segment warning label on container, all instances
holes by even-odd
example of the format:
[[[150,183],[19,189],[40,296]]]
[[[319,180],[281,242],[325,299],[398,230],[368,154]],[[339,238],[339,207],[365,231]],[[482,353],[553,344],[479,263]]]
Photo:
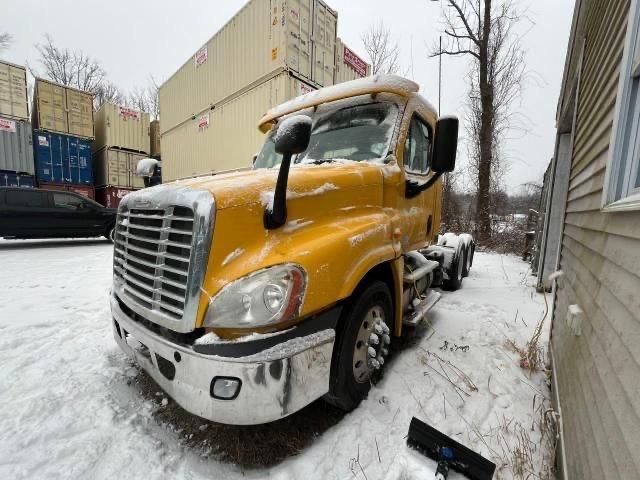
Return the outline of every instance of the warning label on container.
[[[48,147],[49,145],[48,138],[45,136],[40,136],[39,134],[38,138],[38,142],[40,146],[43,146]]]
[[[205,114],[205,115],[200,116],[197,121],[197,126],[199,131],[201,131],[209,127],[209,114]]]
[[[140,112],[137,111],[126,107],[119,107],[119,113],[121,117],[122,117],[126,120],[127,119],[139,120],[140,118]]]
[[[11,133],[15,133],[16,131],[16,122],[8,119],[0,118],[0,131],[5,132]]]
[[[312,87],[302,82],[300,82],[299,85],[299,94],[302,95],[316,90]]]
[[[194,62],[196,67],[198,67],[207,61],[208,57],[208,48],[209,47],[205,46],[198,50],[194,56]]]
[[[367,65],[365,61],[360,58],[357,54],[345,46],[344,49],[344,63],[352,67],[360,76],[365,77],[367,74]]]

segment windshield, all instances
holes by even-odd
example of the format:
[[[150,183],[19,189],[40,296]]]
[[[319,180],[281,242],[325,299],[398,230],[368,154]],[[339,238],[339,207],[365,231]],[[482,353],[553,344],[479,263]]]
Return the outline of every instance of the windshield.
[[[339,107],[341,102],[322,112],[318,110],[310,115],[313,122],[310,143],[306,151],[296,156],[294,163],[322,163],[345,159],[353,161],[382,161],[387,155],[398,111],[397,105],[389,102],[370,102]],[[273,141],[274,128],[267,137],[262,149],[256,159],[254,168],[270,168],[280,164],[281,156],[275,152],[275,145]]]

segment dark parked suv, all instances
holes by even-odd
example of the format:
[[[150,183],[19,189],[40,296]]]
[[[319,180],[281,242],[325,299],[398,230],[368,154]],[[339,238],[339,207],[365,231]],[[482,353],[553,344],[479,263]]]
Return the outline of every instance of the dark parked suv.
[[[103,236],[113,241],[113,230],[116,219],[116,209],[109,209],[81,195],[70,192],[20,188],[0,187],[0,237],[9,238],[45,238],[68,237],[88,237]]]

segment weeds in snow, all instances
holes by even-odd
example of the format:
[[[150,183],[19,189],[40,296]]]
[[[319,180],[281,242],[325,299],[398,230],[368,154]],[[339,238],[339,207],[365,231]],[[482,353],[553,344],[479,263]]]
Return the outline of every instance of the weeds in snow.
[[[546,295],[543,291],[543,295],[545,303],[545,310],[542,317],[538,323],[530,340],[526,343],[525,347],[519,348],[516,347],[520,357],[520,367],[529,371],[529,373],[539,370],[541,365],[544,363],[544,349],[539,342],[545,320],[548,314],[549,308]]]

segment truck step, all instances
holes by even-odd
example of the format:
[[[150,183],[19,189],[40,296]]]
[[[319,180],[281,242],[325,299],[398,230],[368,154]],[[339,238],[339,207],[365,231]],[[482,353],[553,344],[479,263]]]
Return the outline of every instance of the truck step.
[[[420,321],[424,318],[426,314],[441,298],[441,294],[437,291],[431,290],[423,300],[419,304],[414,307],[414,311],[408,314],[403,317],[403,325],[408,326],[414,327],[418,325]]]

